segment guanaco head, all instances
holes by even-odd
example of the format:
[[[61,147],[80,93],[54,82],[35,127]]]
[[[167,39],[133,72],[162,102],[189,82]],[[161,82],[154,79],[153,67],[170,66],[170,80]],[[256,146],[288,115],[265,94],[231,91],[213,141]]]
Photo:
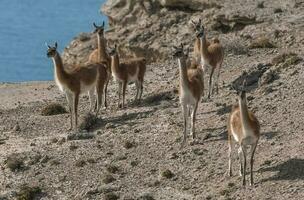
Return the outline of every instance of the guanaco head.
[[[109,46],[108,51],[109,56],[115,56],[117,53],[117,46],[115,43],[114,48],[110,48]]]
[[[100,26],[96,25],[94,21],[93,25],[95,29],[94,32],[95,33],[96,33],[100,36],[104,36],[104,30],[105,24],[103,20],[103,24]]]
[[[238,89],[237,88],[238,99],[240,102],[247,103],[246,94],[245,88],[246,84],[246,76],[243,81],[243,82],[242,86]]]
[[[58,47],[57,43],[56,41],[54,47],[52,47],[46,44],[47,48],[48,48],[47,51],[47,57],[51,58],[49,57],[55,57],[55,56],[57,53],[57,45]]]
[[[201,27],[201,19],[200,19],[196,22],[193,20],[191,20],[191,23],[194,29],[194,31],[198,31]]]
[[[173,46],[173,58],[183,58],[187,59],[189,54],[189,49],[186,50],[186,52],[184,52],[184,46],[182,42],[180,45],[180,47]]]
[[[197,38],[201,38],[205,36],[205,29],[203,25],[202,24],[200,28],[196,30],[196,36]]]
[[[205,33],[205,29],[203,25],[202,24],[202,20],[200,19],[196,22],[192,20],[191,19],[191,23],[193,27],[197,38],[199,38],[203,37]]]

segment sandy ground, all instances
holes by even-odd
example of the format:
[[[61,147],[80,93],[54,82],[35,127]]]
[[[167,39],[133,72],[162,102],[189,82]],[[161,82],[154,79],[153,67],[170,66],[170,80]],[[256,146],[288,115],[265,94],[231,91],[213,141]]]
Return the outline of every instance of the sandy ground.
[[[255,113],[261,124],[261,136],[256,152],[254,168],[254,186],[241,187],[241,179],[238,175],[237,146],[233,152],[233,177],[227,177],[228,160],[227,155],[227,132],[226,123],[231,104],[235,103],[236,97],[235,92],[228,86],[246,70],[254,70],[257,65],[269,63],[273,57],[283,52],[292,51],[303,57],[303,25],[295,26],[290,21],[304,13],[297,9],[292,13],[285,11],[276,17],[282,22],[274,25],[267,22],[246,27],[240,33],[244,35],[259,32],[271,35],[275,26],[285,30],[275,42],[279,44],[278,48],[249,49],[246,54],[237,54],[232,51],[226,53],[225,60],[221,76],[220,93],[209,100],[204,99],[199,105],[196,124],[198,139],[198,144],[191,144],[189,140],[185,148],[180,150],[183,121],[177,93],[178,75],[177,61],[169,60],[165,63],[152,64],[147,67],[143,100],[140,105],[133,103],[136,87],[132,84],[127,87],[127,109],[117,109],[116,83],[111,82],[108,99],[110,106],[102,111],[96,124],[91,131],[95,137],[85,140],[69,140],[65,138],[74,133],[67,130],[69,126],[69,113],[51,116],[42,116],[41,111],[48,103],[58,103],[66,106],[64,95],[60,93],[54,82],[40,82],[0,85],[0,162],[1,166],[0,177],[0,199],[14,199],[23,184],[40,187],[42,191],[37,198],[42,199],[111,199],[109,194],[115,194],[121,199],[163,199],[174,200],[229,199],[304,199],[304,141],[303,137],[304,125],[303,121],[304,107],[304,67],[303,61],[283,67],[278,72],[276,67],[271,67],[279,78],[260,87],[256,83],[248,88],[249,107]],[[23,158],[24,166],[21,170],[12,172],[5,163],[8,156]],[[220,35],[220,39],[227,47],[232,40],[247,47],[247,43],[240,39],[240,34],[230,33]],[[79,111],[81,120],[89,110],[89,99],[85,95],[81,98]],[[170,179],[162,176],[164,170],[169,170],[174,174]]]

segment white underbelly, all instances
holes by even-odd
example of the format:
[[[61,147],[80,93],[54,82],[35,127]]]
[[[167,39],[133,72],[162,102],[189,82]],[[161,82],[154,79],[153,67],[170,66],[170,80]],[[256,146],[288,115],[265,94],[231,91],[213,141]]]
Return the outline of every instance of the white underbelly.
[[[64,92],[64,85],[61,84],[56,75],[55,76],[55,82],[61,92]]]
[[[136,71],[134,75],[132,77],[131,74],[128,78],[128,82],[133,82],[138,80],[138,76],[139,68],[136,68]]]
[[[95,88],[96,84],[96,80],[93,84],[87,85],[83,83],[81,83],[80,92],[81,93],[85,93]]]
[[[137,68],[135,74],[131,76],[130,74],[128,77],[128,81],[127,79],[128,84],[130,82],[134,82],[138,80],[138,76],[139,68]],[[115,72],[112,72],[112,75],[115,81],[119,82],[123,81],[122,79],[118,78],[119,76],[119,74]]]
[[[232,133],[233,137],[237,143],[238,141],[239,143],[239,139],[238,136],[234,130],[233,129],[232,127]]]
[[[196,101],[189,89],[184,89],[181,91],[180,98],[180,103],[184,104],[182,103],[193,105],[195,105]]]

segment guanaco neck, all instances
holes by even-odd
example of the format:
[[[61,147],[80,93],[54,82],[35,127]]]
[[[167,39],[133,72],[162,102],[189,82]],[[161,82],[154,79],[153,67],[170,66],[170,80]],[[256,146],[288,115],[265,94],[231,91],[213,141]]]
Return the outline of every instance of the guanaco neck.
[[[208,52],[208,46],[205,34],[201,37],[200,38],[200,44],[201,42],[200,47],[200,52],[202,57],[204,58],[208,57],[209,53]]]
[[[178,62],[180,75],[180,87],[183,89],[185,89],[189,87],[189,82],[187,72],[186,61],[184,57],[180,57],[182,58],[178,58]]]
[[[247,131],[248,130],[250,129],[249,120],[250,120],[249,117],[249,113],[246,100],[244,99],[243,101],[240,97],[239,100],[240,113],[242,126],[244,136],[246,137]]]
[[[57,52],[55,56],[52,58],[54,65],[55,71],[55,75],[60,82],[61,82],[66,79],[68,75],[64,69],[63,63],[61,57],[59,53]]]
[[[101,61],[108,61],[108,56],[106,52],[106,42],[104,37],[102,37],[98,34],[97,33],[98,47],[98,60]]]
[[[119,58],[118,54],[114,54],[116,55],[111,56],[111,69],[112,73],[119,73]]]

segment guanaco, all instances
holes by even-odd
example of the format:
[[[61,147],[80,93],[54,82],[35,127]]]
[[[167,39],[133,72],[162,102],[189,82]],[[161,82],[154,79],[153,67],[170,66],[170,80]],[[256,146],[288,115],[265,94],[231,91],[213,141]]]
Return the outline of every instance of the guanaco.
[[[243,185],[246,186],[245,174],[246,176],[246,154],[247,156],[246,150],[247,146],[250,146],[250,185],[253,185],[253,169],[254,155],[258,142],[260,135],[260,125],[258,120],[252,112],[248,110],[247,104],[246,93],[244,89],[244,83],[242,91],[238,91],[239,94],[238,99],[238,105],[234,105],[230,114],[228,121],[228,155],[229,159],[228,164],[228,170],[229,176],[232,176],[231,162],[232,140],[232,136],[239,145],[238,154],[240,162],[240,176],[242,176]]]
[[[97,106],[95,110],[97,116],[100,109],[102,100],[102,96],[106,79],[107,72],[106,71],[106,66],[100,63],[89,64],[82,66],[65,66],[62,61],[61,57],[57,50],[57,41],[53,47],[47,45],[47,56],[53,60],[54,68],[54,73],[55,81],[60,90],[65,93],[68,104],[69,110],[71,115],[70,120],[70,129],[73,129],[73,114],[74,116],[75,128],[77,128],[78,120],[77,111],[79,99],[79,95],[82,93],[88,92],[90,99],[90,110],[92,109],[94,102],[94,92],[96,89],[97,97]]]
[[[104,106],[107,107],[107,91],[108,85],[111,75],[111,69],[110,65],[111,63],[111,59],[106,50],[107,46],[107,41],[105,37],[104,36],[104,31],[105,25],[104,20],[101,26],[96,25],[95,21],[93,24],[94,29],[95,28],[94,32],[97,36],[97,49],[96,49],[90,54],[89,59],[89,63],[103,63],[106,67],[108,73],[104,91]]]
[[[201,23],[201,22],[200,18],[197,23],[193,21],[191,22],[194,26],[196,34],[196,38],[194,46],[194,55],[198,61],[200,61],[202,65],[203,70],[206,71],[207,69],[211,69],[209,80],[208,91],[208,97],[209,99],[212,93],[213,95],[213,88],[212,81],[214,72],[217,68],[217,74],[215,82],[217,95],[218,93],[218,83],[221,71],[221,69],[224,57],[224,51],[222,46],[217,38],[215,38],[210,41],[209,42],[206,38],[206,32],[204,27]]]
[[[125,95],[127,84],[130,82],[135,82],[137,90],[135,98],[135,101],[138,100],[140,101],[142,96],[143,91],[143,87],[144,77],[146,70],[146,62],[145,58],[136,58],[123,61],[125,62],[120,62],[120,59],[117,50],[117,46],[116,43],[114,48],[110,50],[109,54],[111,57],[111,67],[112,75],[114,78],[118,83],[118,97],[119,95],[118,103],[118,107],[120,107],[124,108],[125,104]],[[120,104],[121,102],[121,89],[122,91],[122,104]]]
[[[193,140],[196,138],[195,129],[195,125],[196,113],[198,106],[198,104],[203,94],[204,90],[203,70],[201,68],[191,67],[187,66],[187,56],[184,52],[183,44],[179,47],[174,47],[173,57],[178,59],[178,63],[180,76],[179,87],[179,96],[180,102],[184,119],[183,139],[181,145],[182,149],[185,145],[187,137],[187,124],[189,115],[191,112],[191,125],[190,134]]]

